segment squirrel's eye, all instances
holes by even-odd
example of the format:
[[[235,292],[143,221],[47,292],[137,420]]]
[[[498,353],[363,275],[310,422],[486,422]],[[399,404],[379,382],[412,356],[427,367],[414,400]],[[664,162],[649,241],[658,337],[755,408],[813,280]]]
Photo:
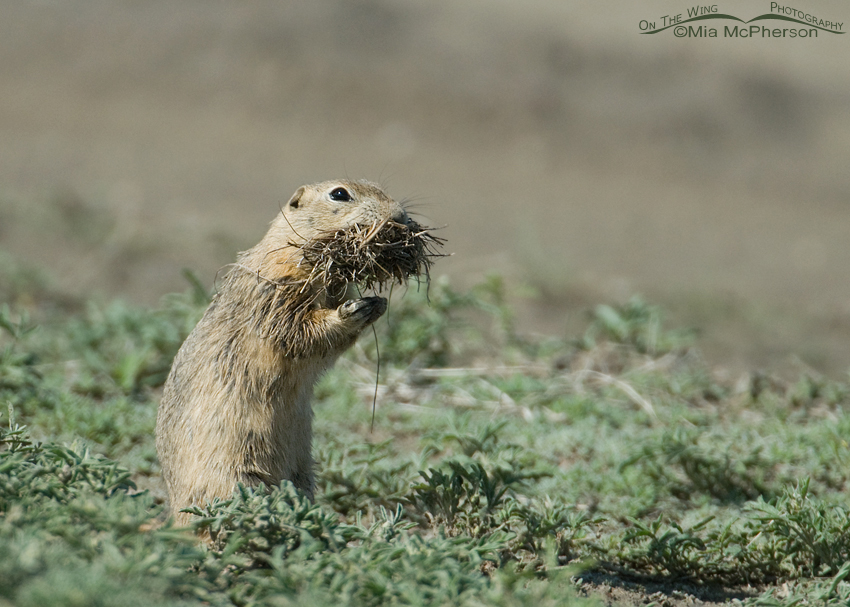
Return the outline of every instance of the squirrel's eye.
[[[353,200],[350,194],[345,188],[339,187],[330,192],[330,198],[335,201],[343,201],[345,202]]]

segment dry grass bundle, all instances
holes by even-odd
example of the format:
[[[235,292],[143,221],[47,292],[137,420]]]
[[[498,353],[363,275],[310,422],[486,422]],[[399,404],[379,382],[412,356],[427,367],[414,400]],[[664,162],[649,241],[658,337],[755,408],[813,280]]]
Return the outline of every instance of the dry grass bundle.
[[[375,289],[379,291],[394,283],[405,284],[409,277],[425,278],[426,283],[430,280],[429,270],[434,258],[446,256],[438,251],[446,240],[432,235],[431,228],[426,228],[411,220],[406,225],[388,219],[370,226],[356,226],[327,233],[312,239],[300,246],[304,260],[311,268],[310,281],[319,278],[330,292],[344,289],[348,283],[355,283],[368,290]]]

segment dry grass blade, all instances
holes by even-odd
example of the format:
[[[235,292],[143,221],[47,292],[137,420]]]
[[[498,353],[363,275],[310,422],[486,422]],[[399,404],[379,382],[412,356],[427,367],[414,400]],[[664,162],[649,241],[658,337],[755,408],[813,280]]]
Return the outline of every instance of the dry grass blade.
[[[341,291],[350,283],[355,283],[368,290],[381,290],[394,283],[403,284],[411,277],[425,277],[426,283],[429,279],[429,270],[434,258],[446,256],[438,251],[445,240],[431,234],[431,229],[424,227],[413,221],[404,224],[385,219],[367,227],[357,226],[326,233],[309,240],[300,246],[305,263],[311,267],[311,279],[319,278],[329,291]]]

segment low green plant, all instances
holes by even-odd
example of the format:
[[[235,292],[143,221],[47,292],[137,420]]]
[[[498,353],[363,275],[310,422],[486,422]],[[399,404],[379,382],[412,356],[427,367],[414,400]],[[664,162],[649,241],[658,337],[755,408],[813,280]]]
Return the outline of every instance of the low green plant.
[[[658,487],[662,487],[672,495],[682,500],[691,500],[701,495],[723,502],[741,503],[762,496],[771,496],[764,477],[771,474],[771,463],[762,456],[762,447],[757,442],[746,445],[724,444],[723,438],[698,429],[676,428],[661,435],[658,440],[643,445],[634,456],[622,463],[621,470],[631,466],[639,466],[642,472]]]
[[[207,304],[208,294],[196,280],[189,293],[167,297],[155,310],[120,303],[86,305],[76,316],[50,315],[15,300],[0,306],[0,406],[12,405],[18,421],[0,434],[0,604],[159,605],[532,605],[536,607],[595,603],[575,590],[594,594],[594,580],[607,579],[624,591],[636,582],[659,585],[664,596],[651,598],[640,589],[634,601],[684,605],[678,589],[720,588],[757,605],[839,605],[848,603],[850,447],[847,383],[807,373],[789,384],[764,373],[745,386],[724,379],[687,348],[688,336],[662,327],[660,310],[636,299],[625,306],[599,307],[582,341],[518,335],[503,283],[494,279],[465,292],[435,280],[428,298],[413,285],[405,297],[394,296],[388,319],[376,326],[381,355],[381,383],[374,431],[370,430],[375,345],[368,334],[327,376],[315,392],[316,503],[290,487],[240,487],[229,497],[196,508],[193,531],[173,529],[164,517],[153,433],[158,398],[172,356]]]
[[[321,450],[319,460],[320,471],[317,477],[318,497],[320,502],[346,516],[362,513],[373,514],[377,508],[393,509],[402,502],[415,475],[415,469],[411,460],[397,461],[389,455],[388,442],[373,444],[352,445],[342,448]]]
[[[68,324],[66,349],[79,356],[82,363],[80,377],[73,386],[74,391],[99,396],[112,393],[137,396],[145,389],[159,387],[164,383],[174,356],[185,338],[200,318],[203,303],[194,298],[173,296],[166,299],[162,308],[155,310],[144,310],[116,302],[104,307],[90,305],[85,316]]]
[[[781,498],[769,501],[759,500],[748,504],[747,511],[754,528],[765,537],[770,538],[770,544],[764,549],[783,557],[783,564],[796,576],[807,577],[836,576],[850,561],[850,511],[842,504],[829,504],[811,497],[809,491],[809,479],[804,479],[797,486],[787,491]]]
[[[442,467],[419,472],[424,482],[413,485],[408,502],[415,512],[425,515],[430,525],[444,526],[451,535],[465,534],[474,537],[480,537],[497,527],[498,511],[503,507],[506,497],[517,490],[527,479],[538,479],[546,474],[538,471],[526,471],[515,465],[499,465],[486,467],[478,461],[470,460],[447,459],[442,462]]]
[[[204,508],[193,507],[186,510],[198,516],[193,526],[198,531],[208,533],[221,554],[237,552],[247,555],[252,563],[267,564],[273,550],[278,558],[283,558],[307,541],[317,550],[339,550],[357,534],[355,529],[341,524],[334,514],[325,510],[300,493],[287,481],[280,486],[271,490],[264,485],[249,487],[239,484],[230,499],[215,500]]]
[[[185,604],[182,598],[191,595],[208,596],[204,582],[189,570],[203,555],[190,536],[166,531],[143,531],[144,526],[150,527],[159,510],[147,494],[135,492],[128,470],[82,446],[64,446],[51,443],[40,444],[30,439],[24,428],[12,425],[9,429],[0,429],[0,542],[5,547],[0,556],[0,597],[19,605],[67,604],[116,606],[130,604],[172,605]]]
[[[634,296],[625,304],[613,306],[601,303],[593,310],[591,323],[580,342],[584,348],[593,348],[598,341],[606,340],[634,347],[641,354],[660,355],[691,344],[693,340],[692,331],[666,330],[662,328],[662,314],[660,308],[648,304],[640,297]]]

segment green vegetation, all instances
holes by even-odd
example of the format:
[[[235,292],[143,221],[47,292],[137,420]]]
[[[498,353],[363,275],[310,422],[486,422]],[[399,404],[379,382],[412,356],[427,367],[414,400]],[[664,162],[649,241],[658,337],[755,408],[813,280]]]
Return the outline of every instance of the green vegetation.
[[[688,593],[710,600],[735,599],[751,605],[847,605],[850,600],[850,425],[848,384],[808,374],[791,383],[759,373],[744,381],[720,380],[699,358],[689,333],[665,329],[658,309],[636,298],[621,306],[597,306],[584,336],[532,338],[516,333],[500,281],[493,279],[463,294],[442,283],[394,294],[388,317],[376,325],[381,357],[381,381],[374,432],[369,431],[378,350],[368,332],[316,388],[317,501],[311,503],[292,488],[238,487],[231,497],[197,509],[195,529],[211,541],[165,523],[153,437],[156,405],[171,359],[205,307],[208,296],[195,280],[189,293],[167,297],[154,311],[118,303],[85,305],[71,313],[51,303],[45,282],[0,259],[0,379],[0,546],[0,605],[534,605],[599,604],[598,582],[630,589],[662,588],[660,597],[646,590],[642,600],[685,605]]]

